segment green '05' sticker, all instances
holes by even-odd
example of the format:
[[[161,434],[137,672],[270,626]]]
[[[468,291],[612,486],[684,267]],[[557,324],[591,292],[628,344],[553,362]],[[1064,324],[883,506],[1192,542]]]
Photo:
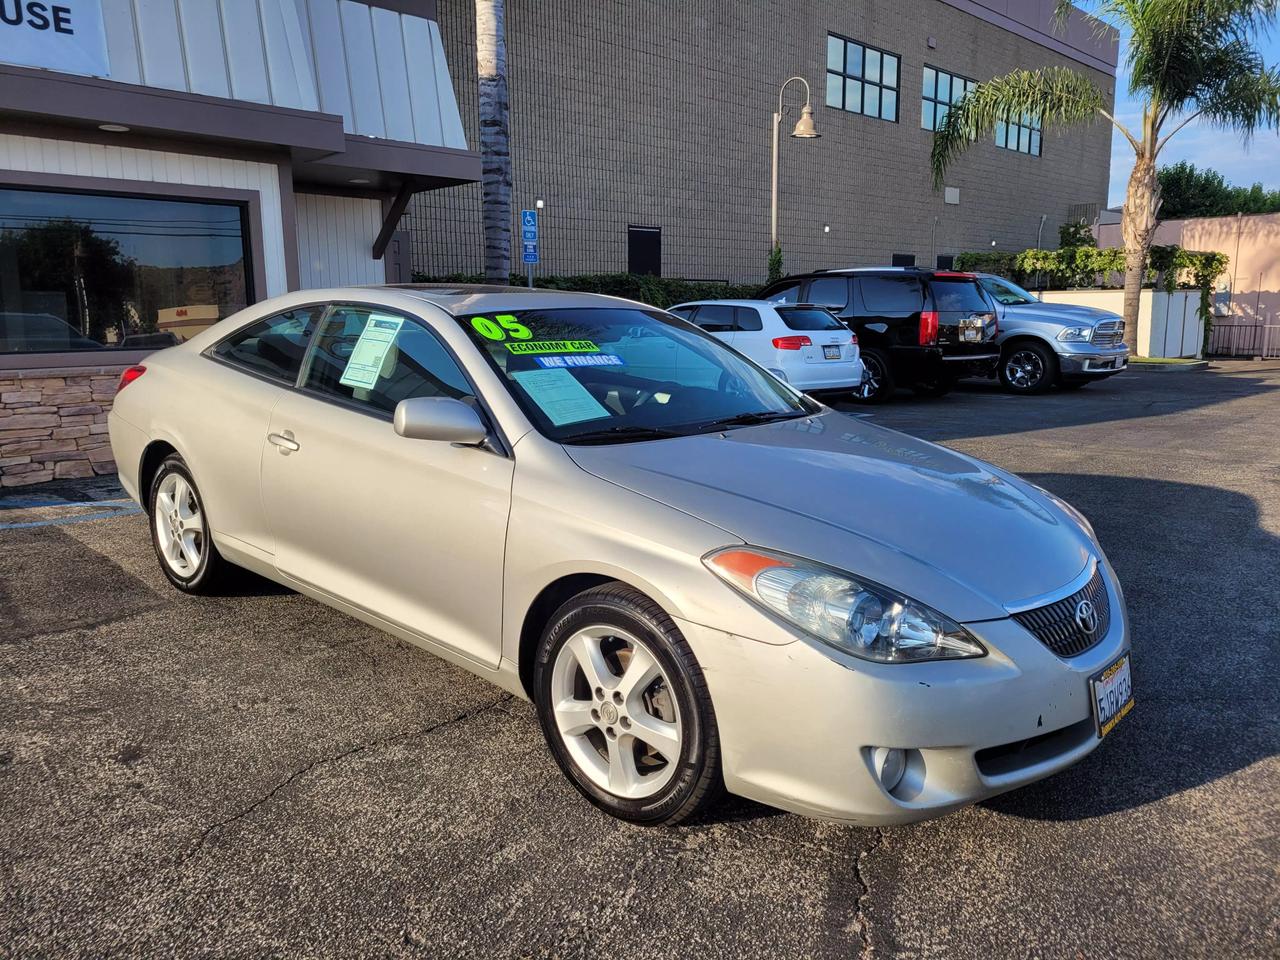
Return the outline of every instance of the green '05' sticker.
[[[510,353],[518,355],[537,354],[562,354],[585,353],[597,353],[601,350],[595,342],[588,340],[553,340],[551,341],[516,342],[508,342],[504,345]]]
[[[470,322],[475,331],[489,340],[500,341],[506,340],[509,334],[513,339],[526,341],[532,339],[532,333],[528,327],[518,322],[515,316],[508,314],[497,314],[493,319],[483,316],[474,316]]]

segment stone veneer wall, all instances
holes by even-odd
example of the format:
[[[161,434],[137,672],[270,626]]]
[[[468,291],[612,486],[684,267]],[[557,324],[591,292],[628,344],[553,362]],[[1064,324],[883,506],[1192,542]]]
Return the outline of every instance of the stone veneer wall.
[[[108,435],[107,418],[122,366],[33,370],[0,370],[0,484],[4,489],[63,478],[79,478],[116,472]]]

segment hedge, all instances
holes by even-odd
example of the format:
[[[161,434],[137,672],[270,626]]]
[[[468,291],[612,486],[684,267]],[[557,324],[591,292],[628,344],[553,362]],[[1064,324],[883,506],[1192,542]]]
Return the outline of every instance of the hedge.
[[[753,299],[761,288],[761,284],[731,284],[714,281],[697,281],[623,273],[537,276],[533,279],[536,288],[588,292],[627,298],[661,308],[688,301],[711,299]],[[415,273],[414,282],[473,283],[485,283],[484,276],[460,274],[438,277]],[[510,282],[515,286],[525,286],[526,278],[519,274],[512,274]]]

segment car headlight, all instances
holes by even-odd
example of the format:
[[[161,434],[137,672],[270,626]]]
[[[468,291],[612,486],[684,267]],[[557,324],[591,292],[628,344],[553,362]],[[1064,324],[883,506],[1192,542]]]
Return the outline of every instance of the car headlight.
[[[1057,339],[1061,341],[1072,342],[1087,342],[1091,340],[1093,329],[1092,327],[1071,327],[1063,330],[1058,334]]]
[[[868,660],[893,663],[985,656],[987,650],[961,625],[903,594],[814,562],[753,547],[726,547],[702,558],[710,570],[747,598],[814,637],[845,653]]]

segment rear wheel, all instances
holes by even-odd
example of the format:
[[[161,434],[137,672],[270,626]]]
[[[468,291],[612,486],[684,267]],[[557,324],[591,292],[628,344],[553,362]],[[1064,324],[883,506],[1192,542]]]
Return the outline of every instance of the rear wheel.
[[[567,601],[552,618],[539,644],[534,673],[534,691],[539,719],[549,747],[562,771],[589,801],[618,818],[645,825],[673,825],[693,816],[716,798],[721,788],[718,733],[704,677],[691,649],[667,614],[648,598],[623,584],[613,583],[589,590]]]
[[[1057,377],[1057,364],[1055,355],[1047,348],[1037,343],[1024,341],[1008,347],[999,361],[999,374],[1002,385],[1010,392],[1024,394],[1037,394],[1046,392]]]
[[[231,579],[233,568],[222,558],[212,540],[208,520],[199,491],[189,469],[179,455],[173,454],[161,463],[152,481],[149,497],[150,525],[154,548],[165,576],[177,589],[194,594],[218,593]]]
[[[890,400],[896,389],[896,383],[892,374],[887,354],[875,348],[862,349],[861,356],[865,371],[865,376],[861,387],[853,392],[856,400],[869,403],[882,403]]]

